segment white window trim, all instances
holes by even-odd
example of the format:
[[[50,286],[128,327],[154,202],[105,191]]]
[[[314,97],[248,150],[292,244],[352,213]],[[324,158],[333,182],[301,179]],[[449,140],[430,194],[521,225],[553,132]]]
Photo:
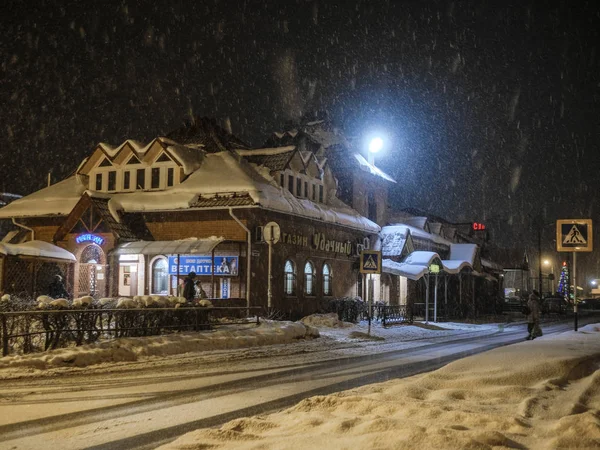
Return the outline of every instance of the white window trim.
[[[150,260],[148,269],[149,271],[149,284],[148,288],[149,288],[150,295],[167,295],[169,294],[162,294],[154,293],[154,281],[153,266],[156,261],[161,259],[166,261],[167,265],[167,292],[169,292],[170,279],[168,273],[168,260],[167,256],[163,255],[157,255]]]

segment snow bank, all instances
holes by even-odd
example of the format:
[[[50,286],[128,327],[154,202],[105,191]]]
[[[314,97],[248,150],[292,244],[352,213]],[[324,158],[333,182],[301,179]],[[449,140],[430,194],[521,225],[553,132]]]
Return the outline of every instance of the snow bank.
[[[354,326],[354,324],[346,322],[341,321],[336,313],[330,313],[328,314],[316,314],[310,315],[305,317],[300,320],[303,324],[318,327],[341,328]]]
[[[589,325],[576,332],[568,332],[500,348],[454,362],[438,370],[418,376],[371,385],[331,395],[308,398],[290,409],[278,413],[234,420],[217,429],[202,429],[188,434],[160,449],[208,448],[215,449],[261,448],[266,449],[364,448],[395,449],[433,448],[454,449],[528,448],[533,449],[560,448],[600,448],[600,427],[598,417],[600,403],[600,325]]]
[[[214,332],[186,333],[164,336],[116,339],[95,344],[65,349],[59,349],[45,353],[0,358],[0,369],[29,368],[44,369],[60,366],[84,367],[102,363],[128,361],[135,361],[143,357],[156,357],[193,352],[240,348],[289,343],[299,339],[319,337],[319,332],[316,328],[297,322],[284,322],[262,321],[258,327],[249,328],[223,329]]]

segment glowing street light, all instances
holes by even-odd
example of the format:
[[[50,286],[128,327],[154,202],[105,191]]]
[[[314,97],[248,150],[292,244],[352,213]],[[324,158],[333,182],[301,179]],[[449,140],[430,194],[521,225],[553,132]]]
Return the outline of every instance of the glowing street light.
[[[378,152],[382,149],[383,145],[383,140],[379,137],[375,137],[370,141],[369,146],[369,163],[374,164],[374,154]]]

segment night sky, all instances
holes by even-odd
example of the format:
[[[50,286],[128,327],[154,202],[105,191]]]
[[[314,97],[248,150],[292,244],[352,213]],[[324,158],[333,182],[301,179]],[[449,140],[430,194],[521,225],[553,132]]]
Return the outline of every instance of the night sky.
[[[2,189],[24,195],[45,185],[48,170],[55,181],[70,174],[99,141],[117,144],[128,138],[147,141],[182,125],[193,115],[214,117],[252,145],[261,145],[271,132],[281,130],[288,122],[325,113],[348,135],[358,140],[376,131],[385,135],[386,149],[377,161],[399,181],[392,200],[397,206],[419,208],[455,221],[479,221],[487,223],[499,243],[530,243],[536,217],[549,224],[558,218],[589,217],[598,220],[597,193],[600,187],[600,63],[596,42],[600,42],[600,7],[597,2],[425,1],[225,0],[149,2],[135,1],[37,1],[3,3],[1,38],[0,120],[2,132]],[[553,228],[544,231],[544,246],[552,248]]]

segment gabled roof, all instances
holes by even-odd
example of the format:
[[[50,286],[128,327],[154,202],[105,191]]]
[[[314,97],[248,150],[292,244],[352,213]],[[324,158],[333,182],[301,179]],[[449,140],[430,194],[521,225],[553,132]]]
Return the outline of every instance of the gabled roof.
[[[191,123],[189,123],[180,128],[168,133],[167,137],[183,145],[201,148],[208,153],[214,153],[228,150],[245,149],[250,149],[250,146],[218,125],[215,119],[204,117],[194,117]]]
[[[296,146],[285,146],[283,147],[246,150],[236,150],[236,152],[245,158],[250,163],[267,167],[273,171],[278,171],[285,170],[289,164],[296,151]]]

